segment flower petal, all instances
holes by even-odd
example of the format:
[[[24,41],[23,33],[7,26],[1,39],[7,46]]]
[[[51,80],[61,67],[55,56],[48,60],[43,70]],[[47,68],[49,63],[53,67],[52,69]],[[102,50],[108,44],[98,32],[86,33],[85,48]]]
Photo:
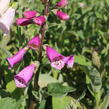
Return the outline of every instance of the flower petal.
[[[65,62],[62,60],[57,61],[51,62],[51,66],[59,70],[60,70],[65,66]]]
[[[15,79],[16,86],[22,88],[27,86],[30,80],[31,80],[34,73],[34,72],[36,65],[34,64],[32,64],[26,67],[17,74],[14,76],[14,81]]]
[[[33,20],[34,23],[40,26],[44,24],[46,20],[46,17],[44,16],[37,16],[39,17],[35,17]]]
[[[46,46],[46,51],[47,57],[48,57],[50,61],[52,61],[57,57],[58,57],[62,56],[63,58],[63,56],[54,49],[48,46]]]
[[[68,56],[67,63],[66,61],[67,67],[68,68],[72,68],[74,63],[74,56]]]
[[[0,29],[3,29],[1,30],[5,33],[3,34],[8,34],[10,32],[10,28],[12,25],[14,20],[15,14],[15,8],[14,10],[11,6],[9,9],[8,7],[8,10],[4,13],[0,19]]]

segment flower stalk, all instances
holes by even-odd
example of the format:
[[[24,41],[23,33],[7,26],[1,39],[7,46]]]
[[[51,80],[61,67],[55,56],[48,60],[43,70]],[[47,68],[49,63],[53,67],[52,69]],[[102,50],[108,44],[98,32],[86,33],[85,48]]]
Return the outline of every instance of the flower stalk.
[[[46,24],[47,26],[46,22],[41,26],[40,30],[41,38],[41,45],[39,51],[39,52],[38,60],[40,64],[41,66],[42,60],[42,54],[43,42],[46,30]],[[41,67],[39,66],[39,68],[36,74],[35,73],[34,83],[33,90],[39,91],[39,84],[38,86],[39,75]],[[44,4],[44,11],[43,16],[46,16],[47,19],[49,12],[49,1],[46,1]],[[34,96],[33,96],[31,101],[29,109],[34,109],[37,104],[38,104],[38,100],[35,99]]]

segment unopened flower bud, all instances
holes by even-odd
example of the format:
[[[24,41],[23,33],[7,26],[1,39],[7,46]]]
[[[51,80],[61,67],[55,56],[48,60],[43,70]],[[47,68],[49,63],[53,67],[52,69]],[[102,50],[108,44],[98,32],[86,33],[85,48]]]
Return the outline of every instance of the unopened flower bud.
[[[62,1],[58,2],[56,6],[61,7],[63,7],[67,5],[68,4],[68,0],[60,0]]]
[[[23,18],[19,18],[16,20],[16,24],[20,26],[25,26],[33,23],[31,19]]]
[[[55,11],[56,16],[62,20],[68,20],[70,18],[69,15],[63,12],[58,10],[59,11]]]
[[[23,14],[25,18],[31,19],[31,18],[35,17],[38,13],[39,12],[33,11],[25,11]]]

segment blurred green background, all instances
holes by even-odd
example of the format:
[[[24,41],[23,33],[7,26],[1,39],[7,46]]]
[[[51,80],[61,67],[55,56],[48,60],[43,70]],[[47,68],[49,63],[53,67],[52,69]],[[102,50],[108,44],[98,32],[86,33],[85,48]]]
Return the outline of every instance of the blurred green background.
[[[59,19],[51,12],[48,18],[47,25],[48,23],[48,29],[45,36],[44,44],[48,44],[64,55],[66,56],[71,55],[75,55],[75,59],[74,68],[70,69],[65,68],[60,71],[54,69],[50,67],[49,63],[43,50],[43,61],[40,79],[40,84],[44,87],[43,85],[47,83],[52,83],[53,81],[60,82],[68,86],[72,87],[76,89],[75,91],[66,91],[63,96],[57,97],[52,93],[49,94],[52,96],[43,97],[40,101],[38,109],[108,109],[109,99],[109,0],[69,0],[69,5],[62,10],[70,15],[70,20],[66,21],[62,21]],[[18,64],[11,70],[8,69],[8,64],[6,58],[17,52],[21,48],[25,47],[30,38],[39,33],[40,26],[34,25],[30,25],[26,27],[22,27],[18,26],[14,23],[11,29],[10,35],[4,36],[1,30],[0,35],[0,109],[28,109],[29,101],[32,98],[30,97],[32,93],[29,93],[29,90],[31,90],[31,83],[29,88],[23,89],[18,89],[15,85],[13,79],[13,75],[19,72],[24,66],[29,65],[33,61],[37,60],[37,55],[38,53],[31,50],[25,56],[23,61]],[[15,20],[20,17],[22,17],[23,12],[27,10],[35,10],[41,13],[43,9],[43,5],[41,4],[40,0],[12,0],[16,7],[16,15]],[[44,96],[46,89],[41,88],[41,96]],[[51,0],[51,6],[54,6],[58,0]],[[56,89],[57,94],[61,87]],[[37,95],[35,91],[34,95]]]

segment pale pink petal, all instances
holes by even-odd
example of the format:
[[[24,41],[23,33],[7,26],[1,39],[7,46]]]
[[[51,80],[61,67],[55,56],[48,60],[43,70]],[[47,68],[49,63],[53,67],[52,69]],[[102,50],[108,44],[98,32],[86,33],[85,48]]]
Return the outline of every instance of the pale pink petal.
[[[15,8],[14,10],[11,6],[2,16],[0,19],[0,29],[3,29],[1,30],[5,33],[3,34],[8,34],[10,31],[10,29],[13,23],[15,15]]]
[[[67,68],[72,68],[74,64],[74,56],[68,56],[68,61],[66,62],[67,66]]]

